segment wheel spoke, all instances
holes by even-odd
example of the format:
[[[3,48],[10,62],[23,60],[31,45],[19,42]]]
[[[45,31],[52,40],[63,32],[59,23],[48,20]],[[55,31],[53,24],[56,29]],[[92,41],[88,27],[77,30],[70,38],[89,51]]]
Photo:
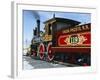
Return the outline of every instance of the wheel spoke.
[[[52,45],[51,41],[48,45],[47,49],[48,55],[48,60],[51,61],[54,59],[54,56],[51,50]]]
[[[45,48],[43,43],[42,42],[39,46],[39,55],[40,59],[43,59],[44,57]]]

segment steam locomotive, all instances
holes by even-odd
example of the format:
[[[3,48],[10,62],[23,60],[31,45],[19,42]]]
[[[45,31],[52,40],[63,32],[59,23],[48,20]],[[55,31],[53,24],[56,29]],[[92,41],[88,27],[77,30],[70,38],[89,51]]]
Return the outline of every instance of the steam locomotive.
[[[31,49],[31,55],[35,57],[39,57],[42,60],[46,60],[51,61],[55,60],[62,61],[66,62],[71,63],[82,65],[90,66],[91,64],[90,57],[91,59],[91,23],[82,24],[81,25],[79,21],[68,19],[56,17],[54,17],[44,22],[45,25],[44,30],[45,30],[44,32],[40,31],[40,20],[37,20],[37,27],[33,30],[33,34],[34,38],[33,36],[30,47]]]

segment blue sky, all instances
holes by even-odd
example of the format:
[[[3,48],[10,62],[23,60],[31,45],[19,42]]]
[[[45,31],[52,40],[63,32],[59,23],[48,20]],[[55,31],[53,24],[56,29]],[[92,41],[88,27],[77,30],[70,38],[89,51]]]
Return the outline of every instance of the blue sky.
[[[24,45],[29,45],[31,40],[33,36],[33,29],[37,26],[36,21],[38,19],[40,19],[41,22],[40,25],[41,23],[40,28],[43,32],[44,25],[43,22],[45,22],[47,20],[52,18],[54,13],[55,13],[55,17],[67,18],[70,19],[78,21],[82,23],[82,24],[86,23],[90,23],[91,21],[91,14],[87,13],[79,13],[71,12],[73,13],[69,12],[56,12],[42,11],[35,11],[27,10],[23,10],[23,39]]]

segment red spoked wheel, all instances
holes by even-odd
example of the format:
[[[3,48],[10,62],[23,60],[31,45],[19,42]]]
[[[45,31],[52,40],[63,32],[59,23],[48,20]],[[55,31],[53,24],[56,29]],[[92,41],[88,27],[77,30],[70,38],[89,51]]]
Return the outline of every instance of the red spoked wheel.
[[[38,50],[39,51],[39,55],[40,59],[42,59],[43,61],[44,57],[45,47],[43,43],[40,43]]]
[[[51,42],[50,42],[47,47],[47,51],[48,55],[47,57],[49,61],[52,61],[54,59],[54,55],[51,50],[52,44]]]

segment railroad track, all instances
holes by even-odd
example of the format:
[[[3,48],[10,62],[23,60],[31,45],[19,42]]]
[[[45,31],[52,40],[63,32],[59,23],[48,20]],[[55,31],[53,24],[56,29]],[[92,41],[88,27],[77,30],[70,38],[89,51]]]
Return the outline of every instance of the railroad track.
[[[68,63],[63,62],[59,61],[55,61],[54,59],[53,63],[55,64],[59,64],[64,65],[70,67],[78,67],[79,65]]]
[[[76,67],[80,66],[80,65],[68,63],[67,62],[57,61],[58,60],[49,61],[46,59],[42,60],[53,64],[59,64],[69,67]],[[31,56],[31,58],[33,58],[37,60],[41,60],[37,57],[35,57]]]

